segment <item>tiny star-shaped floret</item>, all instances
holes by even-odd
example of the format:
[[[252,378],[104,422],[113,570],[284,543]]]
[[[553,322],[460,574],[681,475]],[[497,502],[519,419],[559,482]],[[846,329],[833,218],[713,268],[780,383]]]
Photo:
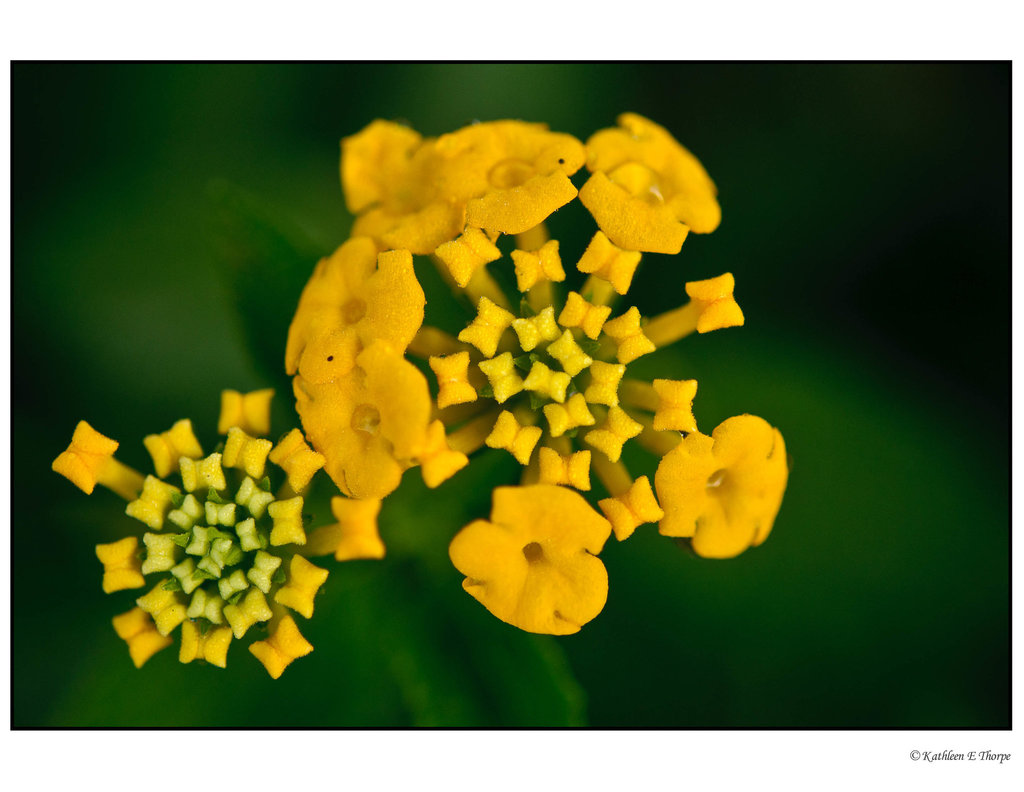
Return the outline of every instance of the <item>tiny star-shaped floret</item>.
[[[570,291],[565,305],[558,318],[558,323],[565,328],[580,328],[586,336],[594,340],[598,338],[604,324],[610,315],[612,310],[610,306],[592,304],[574,291]]]
[[[336,496],[331,500],[331,509],[338,523],[319,527],[310,534],[306,550],[311,556],[333,553],[337,561],[357,559],[379,559],[385,556],[386,548],[380,537],[377,520],[382,501],[371,499],[353,499]]]
[[[549,240],[540,249],[533,252],[514,250],[511,254],[514,264],[516,278],[519,291],[525,293],[540,281],[548,281],[559,282],[564,281],[565,277],[558,250],[559,244],[557,240]]]
[[[641,316],[639,310],[634,306],[622,315],[605,323],[603,330],[605,334],[617,342],[617,357],[620,363],[627,364],[645,354],[655,351],[656,347],[644,334],[640,324]]]
[[[423,478],[428,487],[435,488],[448,479],[468,464],[468,458],[464,453],[450,449],[448,444],[443,421],[436,420],[428,426],[424,446],[414,454],[420,465]]]
[[[277,445],[269,454],[270,461],[281,467],[287,475],[289,485],[294,492],[301,492],[308,486],[314,474],[323,467],[326,461],[324,456],[313,450],[307,445],[301,431],[293,428]]]
[[[290,499],[275,501],[268,506],[268,512],[273,521],[273,526],[270,536],[270,545],[279,546],[291,543],[302,545],[306,543],[306,537],[303,527],[302,513],[303,499],[300,495]]]
[[[91,494],[96,484],[100,484],[129,500],[137,497],[143,485],[142,475],[119,462],[112,456],[120,444],[95,430],[86,421],[80,421],[76,427],[69,447],[52,462],[52,470],[65,477],[87,494]]]
[[[619,404],[618,390],[619,384],[625,372],[626,368],[624,364],[613,364],[600,361],[594,361],[590,368],[591,382],[584,392],[584,396],[589,403],[596,404],[603,404],[613,408]]]
[[[618,461],[624,444],[627,440],[637,436],[642,430],[642,425],[632,419],[625,411],[618,407],[613,407],[609,410],[605,423],[599,428],[588,432],[584,438],[585,442],[601,451],[613,462]]]
[[[222,454],[214,453],[203,459],[196,461],[183,456],[179,461],[183,485],[186,491],[193,492],[199,489],[211,489],[221,490],[225,489],[227,485],[222,466]]]
[[[149,435],[144,438],[143,442],[153,461],[157,476],[161,478],[165,477],[174,471],[181,457],[187,457],[193,459],[198,459],[202,457],[203,451],[193,431],[190,419],[184,419],[175,423],[170,430],[162,433]]]
[[[291,559],[288,576],[288,582],[276,592],[274,599],[278,603],[294,610],[307,618],[311,618],[314,610],[314,597],[328,577],[328,571],[311,563],[301,556],[296,555]]]
[[[249,646],[249,650],[264,666],[273,679],[279,678],[287,666],[297,658],[307,655],[313,651],[313,646],[300,634],[292,616],[284,615],[275,630],[267,640],[255,642]]]
[[[542,435],[542,428],[534,426],[522,427],[510,411],[503,411],[499,416],[492,431],[484,441],[488,447],[507,450],[524,466],[528,464],[534,448]]]
[[[470,324],[459,333],[458,340],[471,344],[487,357],[493,357],[497,349],[501,336],[514,320],[514,315],[499,306],[486,297],[481,297],[477,307],[479,313]]]
[[[186,619],[186,607],[179,599],[175,592],[168,590],[163,586],[170,580],[164,580],[148,593],[135,601],[137,605],[153,617],[156,628],[160,634],[166,636]]]
[[[598,502],[599,507],[610,522],[617,539],[621,541],[629,537],[640,524],[657,522],[664,517],[664,513],[658,504],[651,487],[649,479],[645,476],[637,478],[627,491],[616,497],[603,499]]]
[[[170,570],[176,563],[175,557],[178,547],[170,534],[156,534],[148,532],[143,535],[143,542],[146,547],[146,556],[141,565],[141,574],[146,575],[155,572],[162,572]]]
[[[514,362],[511,352],[506,352],[501,355],[481,362],[477,365],[490,382],[495,400],[500,404],[523,390],[524,386],[523,380],[515,373]]]
[[[549,425],[550,434],[554,437],[560,437],[564,433],[580,426],[589,426],[594,424],[596,420],[589,410],[584,395],[579,392],[569,397],[565,404],[547,404],[542,408]]]
[[[641,252],[623,250],[612,243],[604,233],[598,230],[576,266],[581,273],[593,274],[609,282],[620,295],[626,294],[629,288],[636,269],[641,259]]]
[[[592,358],[586,354],[576,342],[571,330],[565,330],[559,339],[547,347],[547,352],[561,363],[563,370],[572,378],[588,367],[594,362]]]
[[[230,626],[235,638],[242,638],[251,626],[258,622],[267,621],[274,616],[261,590],[254,588],[249,588],[237,605],[228,605],[223,608],[224,616]]]
[[[245,507],[253,517],[258,518],[264,514],[268,505],[274,501],[274,495],[260,488],[248,475],[241,484],[235,497],[235,503]]]
[[[211,594],[201,588],[195,590],[186,612],[188,619],[204,618],[216,625],[224,624],[223,609],[225,603],[222,597],[216,594]]]
[[[468,351],[464,351],[444,356],[430,356],[428,362],[437,379],[439,388],[437,399],[438,409],[444,409],[449,406],[466,403],[470,403],[476,400],[478,396],[477,392],[468,381],[468,369],[470,358]]]
[[[688,282],[685,287],[687,293],[694,302],[698,303],[700,312],[696,327],[698,333],[704,333],[723,328],[744,325],[744,316],[733,296],[735,282],[731,273],[726,273],[718,277],[700,281]]]
[[[517,335],[522,349],[527,352],[532,350],[543,341],[551,341],[558,337],[558,328],[554,316],[554,310],[553,306],[548,306],[534,316],[527,318],[519,318],[512,321],[512,326]]]
[[[100,544],[96,546],[96,553],[104,568],[102,586],[105,593],[110,593],[121,590],[142,587],[145,583],[137,553],[138,549],[138,538],[131,536],[109,544]]]
[[[251,435],[260,436],[268,434],[270,429],[270,404],[274,394],[274,389],[263,389],[243,394],[233,390],[223,390],[221,397],[221,411],[218,423],[218,434],[226,434],[231,427],[236,426]]]
[[[267,439],[250,437],[244,430],[237,427],[232,427],[228,431],[224,449],[222,453],[222,464],[227,467],[240,469],[245,471],[247,475],[258,480],[264,476],[267,457],[273,447],[273,443]]]
[[[148,614],[142,608],[136,607],[129,611],[114,617],[112,621],[115,631],[120,638],[126,641],[131,659],[136,668],[141,668],[144,663],[157,652],[173,643],[172,639],[160,633],[155,627]]]
[[[258,549],[253,560],[251,568],[247,571],[246,575],[252,585],[259,589],[265,594],[269,593],[272,586],[272,578],[282,563],[282,559]]]
[[[496,260],[501,257],[501,252],[483,232],[480,228],[467,228],[465,232],[457,238],[441,245],[435,251],[435,256],[443,262],[454,280],[461,288],[465,288],[474,275],[488,263]]]
[[[179,662],[188,663],[198,659],[204,660],[212,665],[222,668],[226,667],[227,652],[232,638],[232,630],[228,627],[220,627],[209,630],[206,634],[201,634],[196,624],[187,620],[182,627],[181,647],[179,653]]]
[[[564,402],[566,390],[571,380],[569,373],[553,371],[543,363],[535,360],[527,377],[523,383],[523,388],[546,396],[559,403]]]
[[[590,490],[590,469],[591,453],[588,449],[563,456],[553,449],[543,446],[539,451],[539,483],[544,484],[567,485],[583,491]]]
[[[178,488],[152,476],[147,476],[144,482],[142,491],[137,499],[128,503],[125,512],[129,516],[139,520],[154,530],[158,530],[163,527],[164,519],[172,505],[172,496],[181,493]]]
[[[697,391],[697,380],[679,380],[656,379],[651,383],[659,398],[659,406],[654,415],[653,426],[656,431],[669,430],[688,432],[698,431],[692,408],[692,403]]]

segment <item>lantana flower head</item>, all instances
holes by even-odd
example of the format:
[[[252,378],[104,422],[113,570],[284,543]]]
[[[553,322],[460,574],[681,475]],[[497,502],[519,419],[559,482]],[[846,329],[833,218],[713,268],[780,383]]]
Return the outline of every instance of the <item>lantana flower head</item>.
[[[726,558],[763,541],[772,527],[789,473],[782,436],[762,420],[749,415],[730,419],[706,437],[694,420],[695,379],[638,379],[629,370],[634,361],[690,335],[744,324],[731,274],[682,282],[686,303],[649,320],[627,297],[644,252],[678,253],[689,231],[708,233],[718,226],[721,215],[715,186],[699,162],[662,127],[635,114],[623,114],[617,128],[599,131],[585,143],[540,125],[514,121],[480,123],[432,140],[394,123],[378,121],[342,142],[342,184],[348,206],[357,215],[352,238],[314,275],[299,305],[289,337],[287,362],[305,432],[343,493],[371,501],[374,516],[407,468],[419,465],[429,487],[439,486],[486,449],[512,455],[523,467],[519,486],[496,489],[491,519],[471,522],[451,541],[450,559],[466,579],[463,586],[497,617],[526,631],[572,633],[599,613],[608,595],[607,574],[598,556],[611,532],[622,542],[641,525],[658,522],[661,533],[688,539],[697,555]],[[472,308],[456,336],[421,321],[424,307],[409,254],[428,255],[445,280]],[[371,314],[346,309],[376,255],[381,273],[387,260],[403,259],[395,309],[408,305],[393,329],[385,320],[355,325]],[[599,226],[584,250],[570,253],[548,234],[547,219],[578,194],[570,178],[584,163],[591,174],[578,195]],[[623,448],[633,441],[661,460],[656,478],[631,474],[623,462]],[[432,381],[404,356],[420,358]],[[323,541],[333,546],[341,534],[335,528]]]
[[[177,422],[168,431],[147,436],[143,442],[153,461],[155,474],[143,476],[112,457],[119,444],[80,421],[69,447],[53,462],[53,469],[89,494],[97,482],[128,500],[125,513],[139,523],[136,532],[95,548],[103,568],[102,589],[109,594],[132,590],[133,607],[112,619],[115,632],[125,641],[136,668],[173,643],[172,633],[180,631],[179,661],[186,663],[198,660],[224,668],[232,641],[258,637],[248,648],[275,679],[294,660],[314,650],[299,630],[293,612],[308,620],[313,614],[315,596],[329,574],[303,557],[306,535],[302,496],[324,461],[294,430],[275,444],[262,436],[269,430],[270,390],[247,393],[224,391],[219,425],[226,437],[214,452],[206,455],[187,418]]]

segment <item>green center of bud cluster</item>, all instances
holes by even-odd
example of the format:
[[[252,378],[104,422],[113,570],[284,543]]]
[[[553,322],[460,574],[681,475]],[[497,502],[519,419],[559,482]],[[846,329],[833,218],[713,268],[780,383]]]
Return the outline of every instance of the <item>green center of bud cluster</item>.
[[[176,493],[171,496],[173,507],[164,521],[164,527],[178,530],[171,533],[145,533],[143,540],[146,548],[142,565],[142,573],[169,572],[172,577],[164,584],[163,589],[182,592],[189,598],[186,617],[198,621],[203,629],[225,623],[224,607],[237,604],[252,587],[267,595],[285,580],[284,558],[276,554],[270,544],[272,524],[267,508],[275,501],[268,476],[257,482],[245,475],[232,497],[228,495],[230,487],[220,490],[209,488],[204,495],[198,490],[184,495]]]

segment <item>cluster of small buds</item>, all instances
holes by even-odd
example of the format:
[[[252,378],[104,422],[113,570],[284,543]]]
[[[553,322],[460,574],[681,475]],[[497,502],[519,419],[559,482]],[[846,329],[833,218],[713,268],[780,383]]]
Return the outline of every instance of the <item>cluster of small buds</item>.
[[[329,574],[302,557],[307,540],[303,493],[324,463],[296,430],[284,436],[277,445],[259,435],[269,431],[270,390],[246,394],[224,392],[220,425],[227,437],[214,453],[205,455],[188,419],[177,422],[169,431],[145,437],[144,444],[152,457],[156,474],[143,477],[112,459],[118,444],[81,422],[69,448],[54,462],[54,468],[87,492],[100,482],[129,499],[125,512],[148,528],[141,537],[131,536],[95,548],[103,568],[103,589],[107,593],[150,586],[149,591],[135,600],[135,608],[113,619],[116,632],[128,643],[132,660],[138,667],[171,642],[170,633],[181,626],[180,662],[199,660],[224,668],[231,641],[256,632],[267,636],[248,647],[276,679],[291,661],[312,651],[286,608],[309,619],[313,614],[314,598]],[[279,465],[286,479],[275,491],[267,463]],[[164,480],[176,474],[181,485]]]

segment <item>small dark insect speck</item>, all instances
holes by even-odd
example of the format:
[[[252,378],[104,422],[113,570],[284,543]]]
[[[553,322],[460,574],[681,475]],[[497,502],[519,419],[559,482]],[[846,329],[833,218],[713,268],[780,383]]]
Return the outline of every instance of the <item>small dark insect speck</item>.
[[[333,355],[329,356],[327,358],[328,363],[329,362],[334,360]]]

